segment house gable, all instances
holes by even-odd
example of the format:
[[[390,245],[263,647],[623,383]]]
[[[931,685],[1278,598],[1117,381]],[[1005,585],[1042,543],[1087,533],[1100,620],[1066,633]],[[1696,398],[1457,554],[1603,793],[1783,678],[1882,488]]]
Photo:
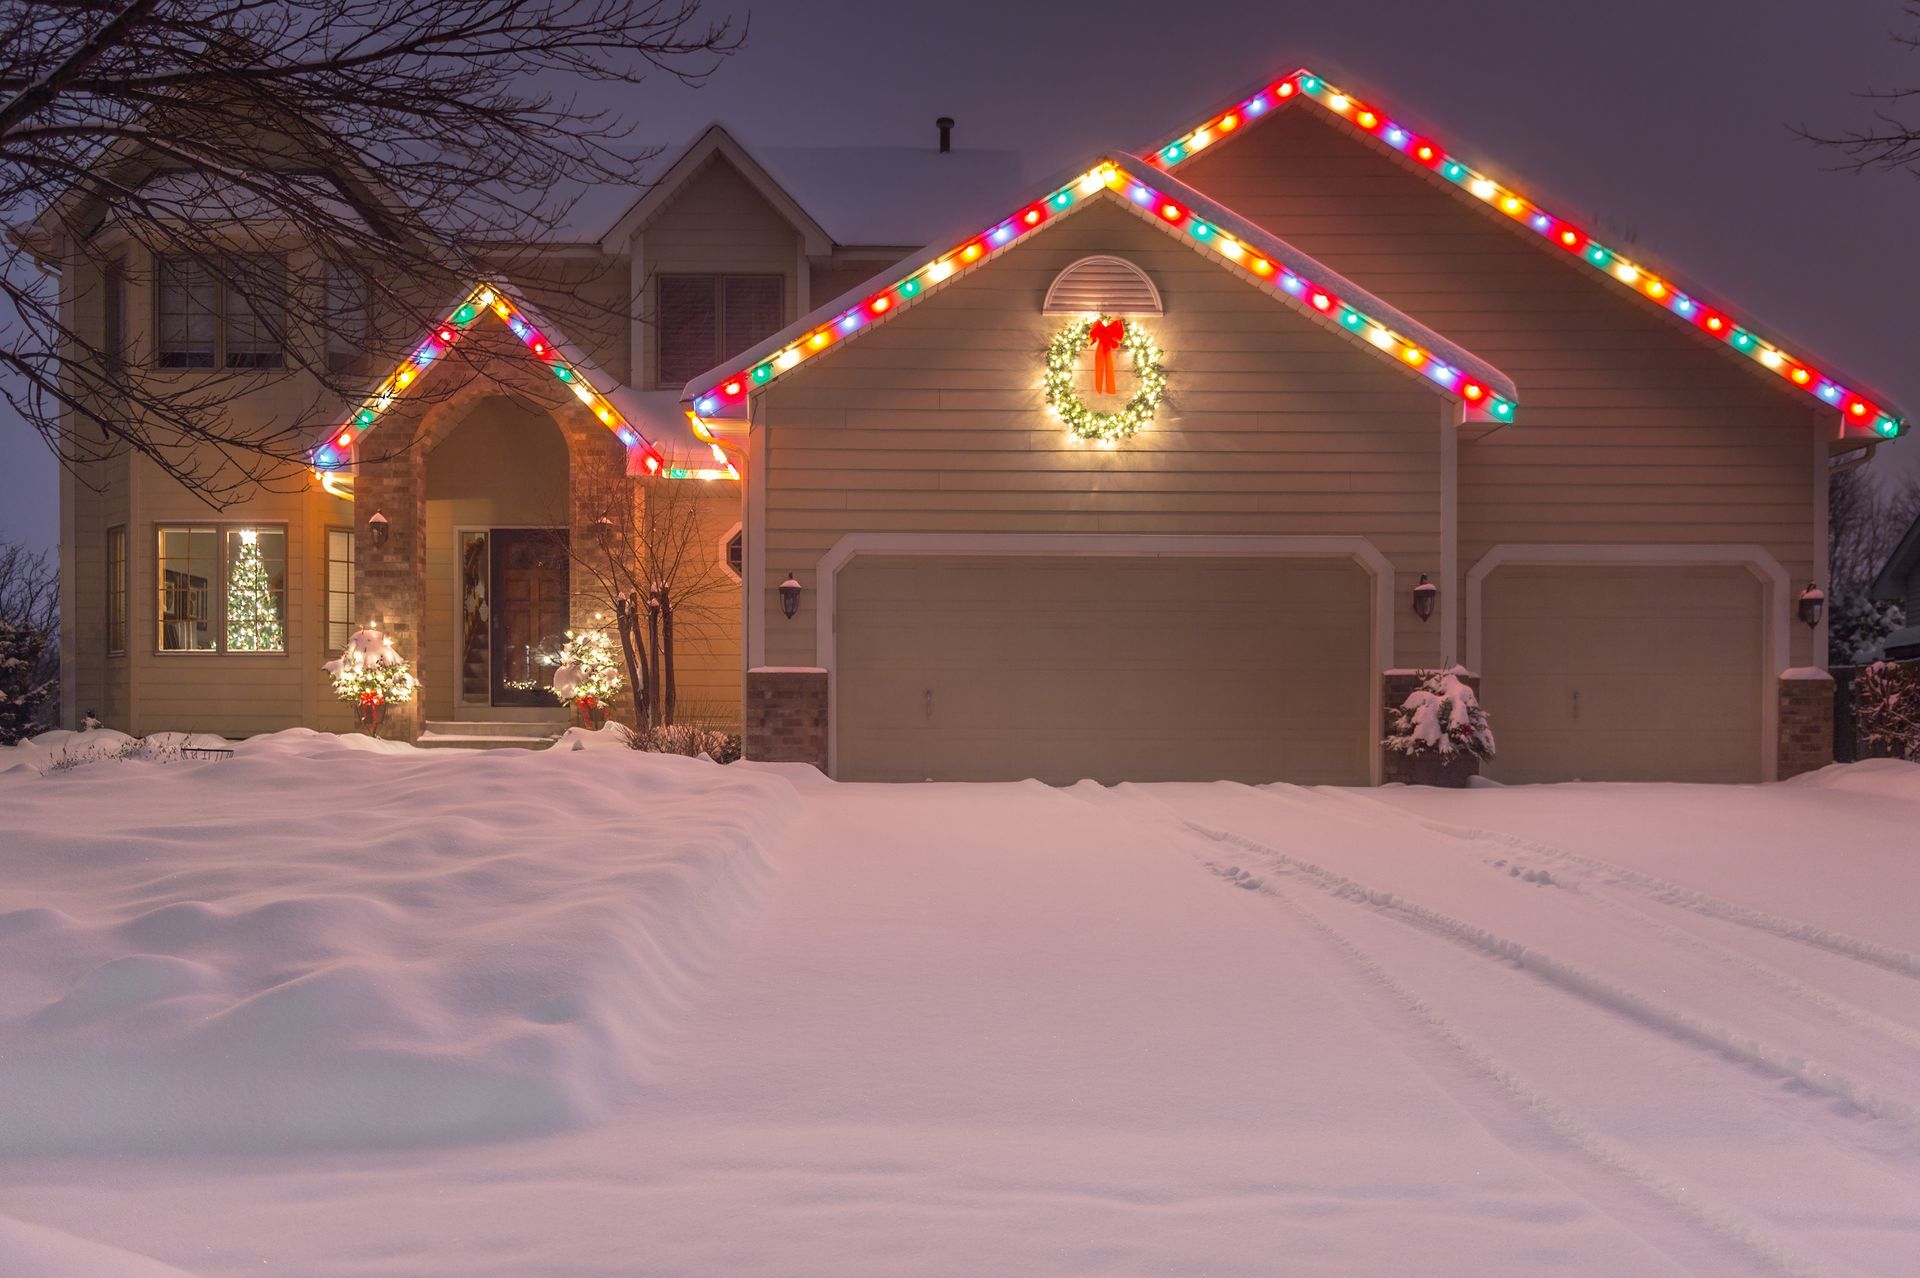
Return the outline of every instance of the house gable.
[[[366,436],[490,314],[520,341],[531,359],[538,362],[627,447],[630,473],[681,479],[739,479],[738,471],[712,436],[699,432],[700,442],[711,449],[716,466],[695,468],[672,465],[655,441],[648,440],[631,419],[640,414],[619,402],[626,396],[618,384],[585,361],[571,356],[565,337],[508,294],[505,284],[482,280],[461,297],[419,343],[312,451],[313,473],[320,485],[339,496],[338,475],[349,466]]]
[[[1300,69],[1252,88],[1148,151],[1145,162],[1161,170],[1182,172],[1192,183],[1241,207],[1234,195],[1210,182],[1223,148],[1245,146],[1245,139],[1267,132],[1273,121],[1301,111],[1315,114],[1348,136],[1424,175],[1487,215],[1606,281],[1608,286],[1697,333],[1705,341],[1740,356],[1839,413],[1847,433],[1868,438],[1896,438],[1908,427],[1903,414],[1840,376],[1831,367],[1778,340],[1649,263],[1606,244],[1581,225],[1546,208],[1517,187],[1497,180],[1437,139],[1331,83],[1311,70]]]
[[[1191,188],[1132,159],[1114,154],[1051,181],[987,229],[958,243],[938,243],[816,311],[733,362],[688,383],[685,397],[700,417],[741,415],[750,395],[873,326],[915,306],[953,278],[987,267],[1001,254],[1097,203],[1117,203],[1204,256],[1220,269],[1238,275],[1314,321],[1460,402],[1467,417],[1506,425],[1514,419],[1516,395],[1511,378],[1372,295],[1298,249]]]
[[[622,215],[602,238],[602,249],[611,254],[623,253],[633,236],[641,233],[716,159],[741,177],[803,240],[805,253],[825,256],[834,245],[826,231],[751,155],[722,125],[711,125],[683,149],[651,188]]]

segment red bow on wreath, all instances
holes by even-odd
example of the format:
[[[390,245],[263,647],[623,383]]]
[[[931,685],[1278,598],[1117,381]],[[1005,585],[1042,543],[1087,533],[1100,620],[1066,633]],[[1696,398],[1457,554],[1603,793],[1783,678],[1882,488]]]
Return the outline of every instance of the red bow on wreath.
[[[359,703],[364,706],[372,706],[381,704],[384,700],[383,695],[377,692],[362,692],[359,696]]]
[[[1117,394],[1117,385],[1113,353],[1125,338],[1126,321],[1117,319],[1104,319],[1093,322],[1088,329],[1088,341],[1095,349],[1094,388],[1096,393]]]
[[[579,697],[576,703],[579,708],[590,710],[596,708],[598,704],[597,700],[594,696],[589,695]]]

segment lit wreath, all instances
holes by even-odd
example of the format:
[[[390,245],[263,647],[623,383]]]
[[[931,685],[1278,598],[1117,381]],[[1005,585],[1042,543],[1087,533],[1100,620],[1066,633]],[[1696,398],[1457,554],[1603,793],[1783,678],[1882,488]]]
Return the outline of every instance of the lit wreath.
[[[1147,426],[1155,415],[1167,384],[1160,350],[1140,325],[1126,320],[1120,345],[1129,352],[1138,386],[1132,397],[1116,412],[1104,413],[1091,410],[1074,390],[1074,373],[1095,325],[1117,322],[1106,316],[1086,316],[1071,321],[1056,333],[1049,346],[1044,383],[1048,407],[1079,438],[1111,442],[1128,438]]]

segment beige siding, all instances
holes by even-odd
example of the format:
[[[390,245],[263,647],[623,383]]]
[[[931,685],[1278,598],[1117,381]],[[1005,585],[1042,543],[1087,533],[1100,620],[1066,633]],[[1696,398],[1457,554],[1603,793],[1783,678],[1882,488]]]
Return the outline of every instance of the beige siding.
[[[779,275],[784,279],[785,323],[797,319],[798,273],[802,259],[800,235],[725,158],[714,156],[692,177],[640,232],[644,267],[647,274],[645,315],[650,320],[657,310],[657,274],[712,272]],[[649,332],[637,343],[645,366],[636,386],[653,387],[657,381],[657,344]]]
[[[1102,199],[1058,220],[1044,233],[977,268],[762,394],[767,445],[767,664],[815,665],[812,626],[782,623],[774,589],[789,568],[812,591],[815,562],[839,537],[857,531],[1320,535],[1347,534],[1369,537],[1397,569],[1396,599],[1439,561],[1439,444],[1444,401],[1417,380],[1315,324],[1150,224],[1114,199]],[[1137,262],[1160,286],[1167,314],[1152,323],[1171,383],[1153,428],[1110,450],[1074,440],[1045,411],[1040,384],[1045,348],[1058,322],[1040,315],[1041,301],[1055,273],[1093,251],[1118,254]],[[1401,627],[1400,664],[1432,663],[1439,655],[1433,628]]]
[[[1819,406],[1710,344],[1672,317],[1537,242],[1311,109],[1282,110],[1183,167],[1178,175],[1498,366],[1518,382],[1521,408],[1514,428],[1485,435],[1469,430],[1459,450],[1461,572],[1500,543],[1757,543],[1767,548],[1796,580],[1813,576],[1815,497],[1809,459]],[[1813,659],[1807,628],[1795,626],[1793,664]]]

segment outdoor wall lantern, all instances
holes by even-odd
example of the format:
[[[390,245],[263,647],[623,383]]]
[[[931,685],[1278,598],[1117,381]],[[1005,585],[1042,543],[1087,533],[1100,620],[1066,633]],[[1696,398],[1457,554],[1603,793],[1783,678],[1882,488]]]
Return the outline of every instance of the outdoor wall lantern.
[[[1810,628],[1817,627],[1821,619],[1825,602],[1825,596],[1815,583],[1810,582],[1807,588],[1797,597],[1797,614],[1799,619]]]
[[[613,539],[614,529],[613,522],[608,518],[604,516],[597,518],[593,526],[593,535],[596,545],[603,549],[611,545]]]
[[[1424,623],[1430,619],[1434,612],[1438,594],[1438,587],[1430,582],[1428,575],[1423,573],[1412,593],[1412,609],[1419,620]]]
[[[368,519],[372,543],[376,547],[385,547],[390,531],[389,522],[382,512],[376,510]]]
[[[781,598],[781,605],[784,616],[790,620],[797,614],[802,586],[791,573],[778,587]]]

